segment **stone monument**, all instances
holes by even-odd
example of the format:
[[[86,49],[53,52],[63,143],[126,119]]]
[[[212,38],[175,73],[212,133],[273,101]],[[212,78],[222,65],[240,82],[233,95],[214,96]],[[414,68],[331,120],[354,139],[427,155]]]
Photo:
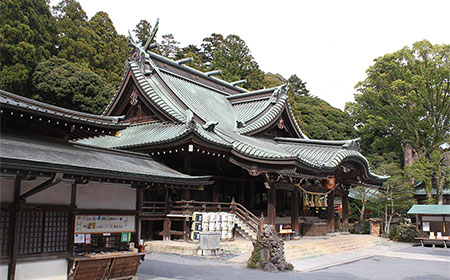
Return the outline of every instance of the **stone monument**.
[[[259,234],[257,240],[252,243],[254,248],[251,256],[247,263],[248,267],[261,269],[265,271],[274,272],[284,271],[293,269],[293,265],[289,263],[285,260],[284,253],[284,243],[280,237],[279,238],[276,232],[274,226],[265,224],[261,234]]]

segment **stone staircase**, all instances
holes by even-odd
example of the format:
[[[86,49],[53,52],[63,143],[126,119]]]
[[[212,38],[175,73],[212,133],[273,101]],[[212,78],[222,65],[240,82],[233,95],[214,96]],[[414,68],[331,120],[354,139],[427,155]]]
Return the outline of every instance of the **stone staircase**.
[[[288,261],[295,261],[309,259],[327,255],[346,252],[371,247],[381,243],[380,238],[368,235],[336,235],[323,240],[314,239],[308,240],[302,239],[302,242],[290,241],[285,243],[285,256]]]
[[[253,230],[249,225],[237,216],[235,218],[235,230],[242,236],[247,240],[252,241],[257,239],[257,235],[258,233]]]
[[[241,255],[247,253],[249,253],[253,251],[253,247],[252,242],[247,241],[247,240],[238,240],[234,241],[222,242],[220,247],[223,251],[226,254]]]

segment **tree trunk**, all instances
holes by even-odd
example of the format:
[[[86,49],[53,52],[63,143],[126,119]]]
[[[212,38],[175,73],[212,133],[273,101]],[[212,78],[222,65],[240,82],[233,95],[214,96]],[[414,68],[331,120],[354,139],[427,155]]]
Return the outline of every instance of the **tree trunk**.
[[[365,214],[364,216],[365,208],[365,203],[363,202],[361,207],[360,216],[360,222],[363,222],[365,219]]]
[[[443,177],[440,173],[439,176],[439,182],[438,184],[437,191],[438,205],[443,205],[444,203],[443,193],[444,183],[444,175]],[[441,171],[440,169],[439,171]]]

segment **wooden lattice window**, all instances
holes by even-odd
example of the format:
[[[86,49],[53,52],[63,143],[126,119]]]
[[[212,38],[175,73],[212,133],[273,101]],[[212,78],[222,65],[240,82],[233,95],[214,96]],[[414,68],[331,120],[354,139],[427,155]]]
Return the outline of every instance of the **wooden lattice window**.
[[[69,216],[67,211],[46,211],[45,214],[44,237],[43,248],[44,253],[54,252],[58,252],[67,251],[68,237],[68,222]]]
[[[11,211],[6,209],[1,209],[0,212],[0,256],[4,256],[8,255],[8,245],[10,221]]]
[[[32,211],[26,210],[21,213],[21,221],[19,231],[19,239],[18,254],[36,254],[42,252],[42,231],[43,211],[38,210]]]
[[[18,254],[34,254],[58,252],[62,252],[67,251],[68,239],[68,221],[69,215],[68,211],[48,210],[24,210],[21,214],[21,220],[19,232],[19,243]]]

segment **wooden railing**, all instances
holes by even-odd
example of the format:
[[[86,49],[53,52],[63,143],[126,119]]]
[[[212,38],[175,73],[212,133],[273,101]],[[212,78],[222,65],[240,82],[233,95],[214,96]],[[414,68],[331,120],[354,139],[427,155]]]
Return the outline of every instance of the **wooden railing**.
[[[168,207],[165,202],[147,201],[143,201],[141,208],[143,213],[148,214],[167,214],[169,210]]]
[[[264,224],[264,219],[256,216],[239,203],[233,202],[228,203],[224,202],[204,202],[189,200],[191,201],[180,200],[182,201],[170,201],[166,204],[165,202],[143,201],[142,210],[143,214],[149,215],[162,214],[175,214],[192,215],[193,212],[226,212],[235,214],[240,219],[246,223],[250,228],[256,232],[261,232]]]

